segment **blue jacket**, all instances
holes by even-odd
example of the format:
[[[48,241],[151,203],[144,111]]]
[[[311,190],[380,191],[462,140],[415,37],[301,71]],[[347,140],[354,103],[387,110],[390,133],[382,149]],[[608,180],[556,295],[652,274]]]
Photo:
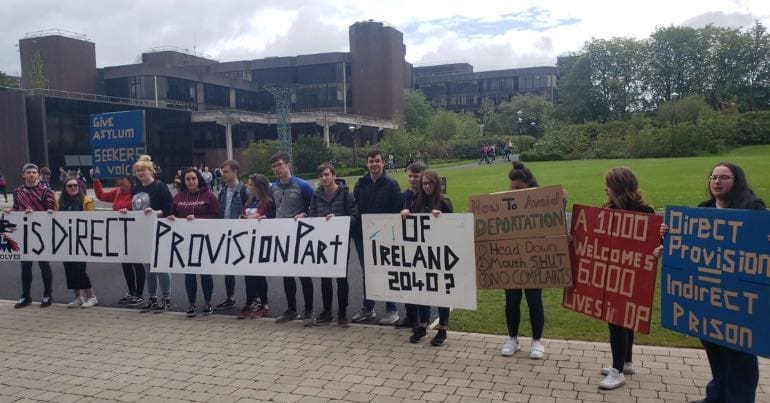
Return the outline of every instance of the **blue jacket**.
[[[242,212],[245,204],[248,200],[248,198],[245,185],[239,182],[235,188],[235,192],[231,200],[229,216],[225,218],[227,192],[228,186],[224,185],[218,194],[218,200],[221,211],[219,216],[222,218],[236,219],[240,218]]]
[[[293,218],[296,214],[303,213],[308,213],[308,207],[314,192],[309,183],[293,175],[287,184],[281,184],[278,178],[271,187],[271,194],[276,206],[276,218]]]

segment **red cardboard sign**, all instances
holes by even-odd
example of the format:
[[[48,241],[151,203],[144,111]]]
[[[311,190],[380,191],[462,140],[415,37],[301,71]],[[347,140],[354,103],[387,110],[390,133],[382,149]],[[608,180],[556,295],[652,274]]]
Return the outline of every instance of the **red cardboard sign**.
[[[575,287],[565,289],[562,305],[566,308],[646,335],[649,331],[657,270],[657,259],[652,253],[660,243],[659,228],[664,218],[656,215],[621,210],[575,205],[573,209],[571,232],[573,239],[570,249]]]

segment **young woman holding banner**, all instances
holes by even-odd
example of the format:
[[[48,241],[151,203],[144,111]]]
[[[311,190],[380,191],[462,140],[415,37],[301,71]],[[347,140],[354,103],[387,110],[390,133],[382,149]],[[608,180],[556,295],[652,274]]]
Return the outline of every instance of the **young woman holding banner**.
[[[758,356],[749,353],[738,351],[706,340],[700,339],[707,355],[712,374],[712,379],[706,386],[706,398],[695,402],[697,403],[720,402],[754,403],[759,377]],[[745,173],[738,165],[727,162],[722,162],[714,166],[708,178],[708,190],[709,199],[699,204],[698,207],[761,210],[765,210],[766,206],[763,200],[756,196],[747,181]],[[664,223],[661,227],[661,236],[665,235],[668,229]],[[767,239],[770,243],[770,234]]]
[[[117,178],[115,182],[116,188],[111,190],[105,191],[100,180],[94,175],[94,171],[92,168],[89,173],[93,181],[93,185],[94,191],[98,200],[112,203],[112,209],[115,211],[127,211],[131,209],[131,205],[133,190],[133,178],[129,176],[122,176]],[[122,268],[129,292],[117,302],[120,304],[126,304],[130,306],[136,306],[140,305],[144,302],[143,295],[145,280],[145,272],[144,265],[140,263],[122,263]]]
[[[276,206],[272,198],[270,191],[270,183],[267,177],[261,174],[254,174],[249,177],[247,186],[250,196],[246,203],[241,217],[247,219],[275,218],[276,210]],[[265,276],[247,276],[244,277],[246,293],[246,303],[237,317],[237,319],[266,317],[270,315],[270,308],[268,302],[268,288],[267,281]]]
[[[506,300],[505,311],[509,337],[501,349],[501,355],[509,357],[521,349],[518,340],[518,329],[520,322],[520,308],[523,294],[525,295],[529,309],[529,314],[532,331],[532,340],[529,358],[534,359],[543,359],[545,349],[541,341],[545,321],[542,297],[542,288],[529,288],[527,289],[505,289]],[[519,161],[515,161],[508,175],[510,182],[510,190],[519,190],[538,187],[539,185],[531,170]],[[566,202],[567,194],[566,189],[562,195]]]
[[[608,198],[607,202],[602,206],[606,208],[654,214],[654,211],[643,198],[638,188],[638,181],[635,175],[630,169],[623,167],[610,169],[605,176],[605,185],[604,189]],[[632,330],[616,325],[608,323],[612,358],[612,367],[602,369],[601,373],[606,376],[600,383],[599,388],[608,390],[615,389],[625,384],[625,374],[633,374],[635,370],[632,361],[632,353],[634,334]]]
[[[451,201],[442,194],[440,190],[439,177],[436,172],[430,170],[426,170],[422,172],[420,179],[420,189],[416,194],[410,209],[402,209],[401,216],[405,218],[412,213],[429,213],[438,218],[442,213],[452,213],[453,209]],[[413,333],[409,340],[412,343],[417,343],[427,335],[427,325],[430,318],[431,306],[417,305],[417,323],[414,328]],[[435,346],[439,346],[443,345],[447,337],[447,329],[450,310],[448,307],[438,307],[439,323],[437,333],[431,341],[431,345]]]
[[[134,173],[139,183],[134,186],[132,200],[132,211],[142,211],[146,214],[156,214],[162,217],[169,216],[171,209],[172,196],[167,186],[154,178],[155,168],[149,155],[141,155],[133,167]],[[149,298],[146,304],[141,308],[141,312],[151,312],[160,313],[170,309],[170,283],[171,277],[169,273],[157,273],[149,272],[146,278]],[[157,294],[158,285],[160,285],[162,295],[162,299],[158,301]]]
[[[63,262],[65,273],[67,288],[74,291],[75,299],[66,305],[69,308],[89,308],[95,306],[98,302],[93,290],[90,279],[86,272],[86,262]],[[88,196],[83,196],[80,190],[80,184],[77,178],[73,177],[69,177],[64,182],[62,191],[57,203],[57,211],[95,211],[94,200]]]
[[[173,197],[171,213],[167,218],[172,221],[178,218],[184,218],[188,220],[193,220],[197,218],[206,219],[212,219],[219,218],[220,208],[217,196],[209,190],[207,184],[202,175],[195,167],[184,169],[182,176],[183,181],[180,191]],[[186,313],[187,317],[193,317],[197,315],[198,309],[196,305],[197,293],[197,283],[195,274],[185,273],[185,284],[189,305]],[[205,305],[202,312],[204,316],[212,313],[214,309],[211,301],[213,290],[213,279],[211,274],[200,274],[201,287],[203,291]]]

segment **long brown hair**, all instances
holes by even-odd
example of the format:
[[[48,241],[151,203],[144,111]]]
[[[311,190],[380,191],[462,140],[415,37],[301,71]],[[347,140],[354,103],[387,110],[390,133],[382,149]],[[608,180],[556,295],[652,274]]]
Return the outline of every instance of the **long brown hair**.
[[[638,188],[638,181],[635,175],[631,169],[624,167],[617,167],[609,170],[605,175],[605,185],[614,192],[615,197],[608,195],[608,200],[604,205],[604,207],[627,210],[637,206],[649,205],[643,198]]]
[[[84,195],[78,188],[78,193],[74,196],[69,195],[66,189],[67,182],[74,181],[80,188],[81,184],[77,177],[73,176],[68,176],[62,184],[62,188],[61,193],[59,199],[59,211],[63,208],[68,208],[73,205],[78,206],[83,206]]]
[[[272,202],[272,197],[270,191],[270,183],[267,177],[264,175],[256,173],[251,175],[248,180],[254,184],[258,194],[254,194],[250,195],[249,199],[246,204],[250,204],[255,200],[259,200],[260,204],[265,203]]]
[[[442,195],[440,188],[440,180],[438,175],[435,171],[429,170],[424,170],[421,175],[419,192],[416,195],[415,199],[413,203],[414,212],[428,212],[432,210],[440,210],[442,201],[443,199],[451,207],[451,202]],[[430,195],[426,194],[422,185],[422,181],[426,178],[434,184],[434,192]]]

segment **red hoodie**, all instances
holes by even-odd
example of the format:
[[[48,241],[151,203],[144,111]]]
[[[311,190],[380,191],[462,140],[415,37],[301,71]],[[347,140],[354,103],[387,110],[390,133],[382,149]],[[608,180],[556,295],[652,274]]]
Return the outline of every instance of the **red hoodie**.
[[[179,218],[185,218],[190,215],[194,215],[195,218],[204,219],[220,218],[220,209],[217,197],[214,193],[207,190],[193,193],[182,191],[176,194],[173,199],[171,214]]]
[[[100,201],[109,202],[113,202],[112,208],[115,212],[124,208],[131,211],[132,192],[123,192],[119,187],[105,192],[99,179],[94,179],[93,181],[95,194]]]

